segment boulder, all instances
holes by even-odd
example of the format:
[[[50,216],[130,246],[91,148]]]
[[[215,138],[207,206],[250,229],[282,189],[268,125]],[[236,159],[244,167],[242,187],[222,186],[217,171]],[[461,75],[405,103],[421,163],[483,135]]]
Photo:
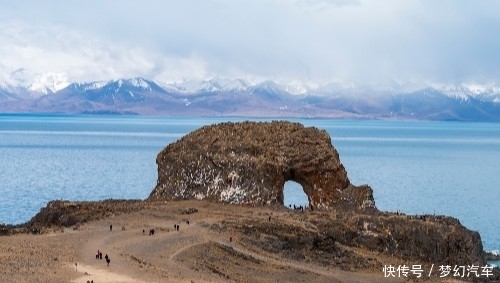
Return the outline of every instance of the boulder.
[[[311,206],[315,208],[324,208],[340,206],[346,206],[358,208],[375,207],[372,190],[368,185],[357,187],[352,185],[327,132],[313,127],[305,127],[298,123],[280,121],[266,122],[247,122],[234,123],[230,122],[202,127],[164,148],[157,156],[158,172],[157,184],[148,199],[156,200],[205,199],[222,202],[261,205],[283,204],[284,199],[283,192],[285,182],[291,180],[301,184]]]

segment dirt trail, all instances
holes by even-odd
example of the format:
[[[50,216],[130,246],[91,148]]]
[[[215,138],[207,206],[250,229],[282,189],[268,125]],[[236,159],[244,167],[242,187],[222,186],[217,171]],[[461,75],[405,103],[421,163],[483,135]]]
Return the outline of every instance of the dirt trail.
[[[313,261],[288,259],[277,253],[270,252],[243,240],[247,235],[249,223],[262,226],[261,230],[274,221],[313,232],[315,228],[308,223],[308,214],[297,214],[278,209],[261,207],[256,208],[233,205],[223,205],[197,201],[185,201],[168,203],[125,214],[112,214],[104,219],[86,223],[74,229],[56,229],[44,235],[18,235],[2,238],[0,242],[0,282],[63,282],[84,283],[91,279],[98,283],[195,282],[199,283],[218,282],[305,282],[318,283],[401,282],[407,282],[400,278],[384,278],[381,269],[346,271],[334,265],[317,264]],[[95,259],[97,250],[110,256],[111,260],[109,267],[104,259]],[[197,212],[190,214],[183,212],[186,207],[196,208]],[[154,235],[149,235],[150,228],[155,230]],[[179,231],[174,230],[174,225],[179,225]],[[109,224],[113,224],[113,231],[109,229]],[[260,239],[265,240],[263,235]]]
[[[245,218],[256,218],[253,212],[242,213],[243,218],[235,218],[223,210],[202,215],[202,221],[192,220],[190,225],[186,225],[186,216],[171,217],[165,220],[160,214],[148,215],[147,220],[141,223],[130,221],[126,227],[123,223],[129,220],[119,218],[113,219],[114,225],[114,231],[109,231],[109,221],[100,221],[89,224],[84,228],[89,236],[87,241],[81,247],[82,261],[82,268],[87,267],[90,271],[86,271],[91,275],[95,274],[100,282],[184,282],[218,282],[223,279],[213,275],[206,276],[202,275],[191,266],[185,264],[177,258],[191,250],[214,243],[233,250],[240,254],[262,262],[271,274],[273,269],[292,269],[304,273],[309,273],[319,277],[326,278],[331,282],[402,282],[402,280],[383,278],[381,274],[377,276],[370,274],[365,276],[355,275],[351,272],[283,259],[270,254],[258,253],[249,249],[237,241],[237,237],[230,243],[231,232],[215,232],[206,228],[221,219],[232,221],[240,221]],[[111,263],[108,268],[103,260],[95,260],[95,254],[98,250],[111,256]],[[148,230],[155,227],[155,234],[150,236]],[[179,231],[174,231],[174,224],[180,225]],[[297,219],[286,219],[287,222],[296,223]],[[82,276],[79,280],[89,278],[89,276]],[[125,230],[117,229],[123,225]],[[268,215],[259,215],[264,219]],[[154,280],[154,276],[162,278]],[[201,252],[200,258],[204,256]]]

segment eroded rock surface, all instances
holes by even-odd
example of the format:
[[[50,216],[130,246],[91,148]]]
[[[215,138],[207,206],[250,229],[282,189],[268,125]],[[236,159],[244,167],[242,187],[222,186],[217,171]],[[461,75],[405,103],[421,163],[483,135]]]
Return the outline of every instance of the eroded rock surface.
[[[233,203],[270,204],[283,204],[283,189],[285,181],[292,180],[301,184],[308,198],[310,205],[321,208],[336,206],[375,207],[371,188],[366,185],[358,187],[352,185],[327,132],[313,127],[305,127],[299,123],[283,122],[242,122],[238,123],[225,123],[203,127],[185,136],[178,141],[169,145],[157,155],[158,179],[156,187],[150,195],[148,200],[205,199]]]

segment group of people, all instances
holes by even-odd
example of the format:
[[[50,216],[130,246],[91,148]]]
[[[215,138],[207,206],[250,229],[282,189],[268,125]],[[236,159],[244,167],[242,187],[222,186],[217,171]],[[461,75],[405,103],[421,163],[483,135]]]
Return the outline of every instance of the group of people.
[[[179,231],[180,227],[180,225],[178,224],[174,224],[174,231]],[[149,232],[149,236],[150,236],[154,235],[155,231],[154,229],[150,229]],[[146,231],[144,228],[142,231],[143,235],[144,235]],[[187,225],[189,225],[189,220],[186,221]]]
[[[102,260],[102,253],[99,249],[96,254],[96,259]],[[105,257],[106,263],[107,261],[107,266],[109,266],[110,260],[110,258],[106,253]]]
[[[305,206],[301,206],[303,205],[297,206],[294,204],[293,207],[294,210],[298,210],[303,211],[307,209],[309,207]],[[292,204],[289,204],[289,208],[291,209],[292,208]],[[312,206],[310,208],[312,211]]]

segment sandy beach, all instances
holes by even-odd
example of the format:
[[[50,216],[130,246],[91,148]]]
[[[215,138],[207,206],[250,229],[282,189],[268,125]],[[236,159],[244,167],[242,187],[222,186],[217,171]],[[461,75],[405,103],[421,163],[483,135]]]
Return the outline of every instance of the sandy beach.
[[[204,201],[178,201],[146,206],[142,209],[128,213],[112,214],[101,219],[65,228],[49,228],[39,235],[21,234],[0,237],[0,282],[83,282],[107,283],[178,282],[368,282],[407,282],[402,278],[385,278],[382,269],[384,263],[398,264],[397,260],[361,250],[352,250],[356,254],[370,259],[371,265],[357,269],[356,263],[342,264],[323,263],[283,256],[260,248],[244,240],[248,229],[243,229],[248,221],[267,223],[285,223],[309,229],[315,229],[306,220],[311,217],[319,217],[310,212],[299,212],[280,207],[253,207],[212,203]],[[104,259],[95,259],[98,251],[102,252]],[[110,259],[109,267],[104,258],[106,254]],[[438,282],[454,282],[448,278]]]

